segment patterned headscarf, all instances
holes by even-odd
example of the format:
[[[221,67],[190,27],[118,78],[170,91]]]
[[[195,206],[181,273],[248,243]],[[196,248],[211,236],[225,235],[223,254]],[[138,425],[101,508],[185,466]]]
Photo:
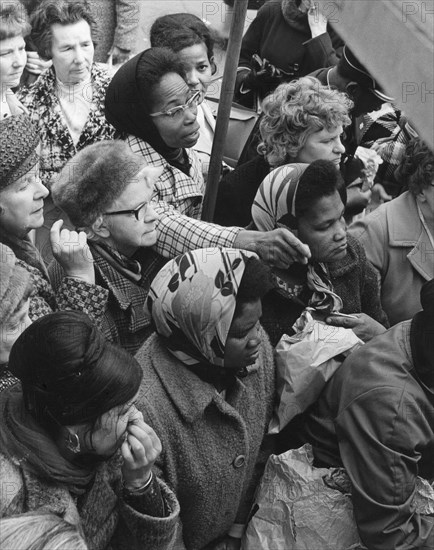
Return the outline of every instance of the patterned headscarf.
[[[148,298],[148,303],[158,334],[163,337],[168,348],[172,354],[188,366],[206,363],[223,367],[225,345],[236,307],[236,298],[247,260],[251,257],[257,257],[255,253],[237,249],[204,248],[186,253],[167,263],[156,276],[151,286]]]
[[[270,172],[260,185],[252,207],[252,218],[258,230],[265,231],[270,231],[278,227],[288,227],[293,234],[297,236],[297,223],[295,207],[296,198],[301,176],[309,165],[307,164],[295,163],[280,167]],[[313,293],[308,305],[327,315],[333,312],[339,312],[343,306],[341,298],[333,291],[333,287],[329,277],[326,264],[322,263],[308,264],[307,271],[307,285]],[[278,285],[284,288],[285,284]]]

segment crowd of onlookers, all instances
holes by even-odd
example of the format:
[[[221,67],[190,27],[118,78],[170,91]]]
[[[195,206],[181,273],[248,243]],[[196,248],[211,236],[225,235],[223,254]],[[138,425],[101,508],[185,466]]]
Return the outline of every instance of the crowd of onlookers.
[[[372,550],[434,548],[434,518],[414,506],[417,478],[434,481],[434,152],[330,25],[319,4],[308,0],[273,0],[250,2],[257,13],[243,38],[234,98],[258,118],[234,169],[222,162],[213,224],[201,220],[216,122],[206,95],[217,69],[215,49],[224,42],[206,21],[186,12],[161,16],[152,23],[149,49],[131,56],[137,24],[134,1],[14,0],[0,4],[0,547],[5,550],[164,549],[236,550],[241,547],[267,457],[310,442],[317,467],[344,467],[350,479],[355,522],[363,545]],[[275,435],[267,433],[277,401],[275,349],[282,336],[295,334],[294,324],[307,309],[323,324],[351,329],[361,342],[324,385],[317,401]]]

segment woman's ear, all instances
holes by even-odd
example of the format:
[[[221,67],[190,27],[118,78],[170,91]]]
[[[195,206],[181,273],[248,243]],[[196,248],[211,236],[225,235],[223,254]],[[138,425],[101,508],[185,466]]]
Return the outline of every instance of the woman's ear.
[[[209,60],[212,73],[210,74],[215,75],[217,71],[217,65],[216,65],[214,56],[212,56]]]
[[[358,83],[354,81],[350,81],[350,82],[346,84],[345,89],[346,92],[350,98],[353,102],[356,102],[360,96],[361,91]]]
[[[89,239],[98,240],[99,237],[105,239],[110,237],[110,230],[105,217],[101,215],[96,219],[91,226],[85,229],[86,234]]]

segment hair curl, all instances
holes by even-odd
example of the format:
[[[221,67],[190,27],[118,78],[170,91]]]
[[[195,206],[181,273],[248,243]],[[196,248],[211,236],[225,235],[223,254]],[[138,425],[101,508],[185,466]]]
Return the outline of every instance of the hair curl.
[[[419,138],[413,138],[407,145],[404,154],[396,171],[396,179],[408,187],[409,191],[415,196],[419,194],[423,189],[433,184],[434,178],[434,156],[433,152],[424,141]]]
[[[52,25],[57,24],[64,26],[74,24],[84,20],[90,25],[92,40],[94,39],[95,31],[95,21],[86,2],[76,1],[72,2],[67,0],[43,0],[32,14],[30,20],[32,29],[30,37],[33,45],[42,58],[48,60],[52,58],[52,42],[53,38],[52,31]]]
[[[29,22],[28,16],[23,4],[17,0],[12,0],[7,2],[1,2],[0,9],[0,39],[1,41],[18,36],[26,37],[30,32],[31,28]]]
[[[263,116],[259,126],[262,140],[258,147],[258,152],[266,157],[269,164],[274,168],[294,161],[310,135],[325,128],[331,130],[340,125],[345,126],[350,124],[349,110],[354,106],[346,94],[322,85],[315,77],[303,77],[298,80],[279,85],[275,91],[263,100]]]

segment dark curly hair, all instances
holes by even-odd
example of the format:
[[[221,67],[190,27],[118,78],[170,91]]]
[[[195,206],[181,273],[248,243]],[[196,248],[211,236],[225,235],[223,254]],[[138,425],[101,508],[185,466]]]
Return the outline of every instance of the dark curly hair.
[[[256,301],[257,299],[261,299],[271,290],[275,287],[275,281],[271,269],[262,261],[255,257],[249,257],[246,261],[246,265],[238,290],[236,298],[237,305],[234,317],[236,316],[242,304]]]
[[[32,29],[30,37],[33,46],[41,57],[46,60],[51,59],[52,41],[52,25],[59,24],[63,26],[74,24],[84,20],[90,25],[92,40],[94,39],[95,31],[95,21],[91,14],[88,4],[84,1],[52,0],[43,0],[32,14],[30,20]]]
[[[176,13],[157,18],[153,24],[150,31],[150,41],[152,47],[159,47],[168,48],[177,53],[186,48],[198,44],[205,44],[207,51],[207,56],[212,66],[213,74],[217,69],[213,61],[215,43],[219,41],[217,33],[209,28],[203,21],[193,14],[187,13]]]
[[[325,196],[332,196],[337,190],[344,205],[347,201],[346,188],[339,170],[333,162],[326,160],[316,160],[309,165],[300,177],[295,200],[295,213],[297,219],[304,216],[310,209],[312,209],[318,200]],[[290,205],[288,205],[289,210],[290,212]]]
[[[414,138],[406,146],[405,152],[395,173],[398,181],[405,185],[414,196],[418,194],[425,188],[433,184],[434,176],[434,155],[432,149],[429,148],[428,145],[419,138]]]

